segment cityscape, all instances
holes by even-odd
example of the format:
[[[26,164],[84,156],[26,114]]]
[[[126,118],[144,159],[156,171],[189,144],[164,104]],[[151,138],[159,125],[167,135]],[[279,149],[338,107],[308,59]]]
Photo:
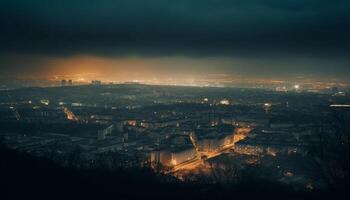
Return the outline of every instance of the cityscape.
[[[0,199],[223,199],[341,199],[349,195],[350,131],[350,81],[349,16],[350,3],[344,0],[334,1],[240,1],[182,0],[177,2],[155,0],[75,1],[14,0],[0,2],[0,80]]]
[[[343,142],[348,140],[348,122],[335,121],[339,117],[349,120],[349,88],[332,88],[313,92],[303,91],[302,87],[293,86],[285,91],[256,88],[226,88],[179,86],[157,86],[134,83],[116,84],[104,84],[96,79],[89,84],[75,86],[73,81],[62,80],[60,87],[36,87],[1,91],[1,143],[11,149],[36,157],[49,159],[62,166],[83,169],[99,169],[110,170],[122,168],[146,168],[168,177],[173,177],[179,181],[197,181],[205,176],[212,184],[234,181],[240,173],[248,170],[258,170],[260,178],[292,186],[297,191],[306,191],[319,190],[329,187],[328,179],[324,179],[325,172],[318,168],[324,164],[319,158],[322,148],[327,152],[332,150],[326,143],[330,141],[336,142],[337,131],[343,125],[345,135],[339,135],[340,142],[336,148],[345,148]]]

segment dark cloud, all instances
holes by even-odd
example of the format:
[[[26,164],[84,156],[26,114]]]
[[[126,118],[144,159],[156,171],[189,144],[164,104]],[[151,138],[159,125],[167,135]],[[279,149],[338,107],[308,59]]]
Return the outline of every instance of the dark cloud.
[[[198,51],[205,53],[228,53],[244,51],[259,51],[263,50],[272,51],[281,49],[285,51],[307,51],[339,53],[349,53],[349,38],[350,6],[349,1],[299,0],[275,1],[277,0],[257,1],[242,0],[238,1],[190,0],[184,1],[150,0],[152,1],[136,0],[113,1],[65,0],[58,1],[40,0],[12,0],[3,2],[1,6],[2,48],[25,51],[30,50],[63,53],[81,53],[81,51],[94,52],[104,51],[117,53],[130,52],[141,54],[154,50],[154,54],[163,50],[167,53],[194,53]]]
[[[59,56],[68,56],[78,54],[88,54],[114,56],[171,56],[183,55],[193,57],[223,56],[234,57],[269,57],[273,59],[277,57],[284,57],[291,60],[296,57],[308,57],[336,59],[342,59],[342,64],[350,55],[350,1],[346,0],[222,0],[88,0],[62,0],[58,1],[46,0],[5,0],[0,2],[0,51],[7,53],[32,53]]]

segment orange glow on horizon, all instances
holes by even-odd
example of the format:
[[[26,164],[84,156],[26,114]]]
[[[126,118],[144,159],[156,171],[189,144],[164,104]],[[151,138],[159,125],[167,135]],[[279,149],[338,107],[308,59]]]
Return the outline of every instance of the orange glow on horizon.
[[[82,55],[81,56],[77,56],[65,58],[51,58],[46,60],[45,64],[46,68],[43,72],[48,78],[53,76],[57,79],[57,77],[74,77],[72,80],[82,82],[89,82],[95,79],[99,79],[103,81],[127,81],[138,80],[138,82],[142,82],[144,80],[151,80],[160,79],[166,75],[172,67],[173,63],[177,59],[148,58],[139,58],[135,57],[125,58],[111,58]],[[165,67],[170,65],[171,67]]]

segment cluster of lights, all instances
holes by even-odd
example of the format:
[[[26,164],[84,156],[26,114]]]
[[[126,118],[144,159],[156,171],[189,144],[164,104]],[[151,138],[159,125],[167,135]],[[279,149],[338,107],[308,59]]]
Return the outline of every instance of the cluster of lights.
[[[220,104],[223,105],[229,105],[230,104],[229,100],[225,99],[224,99],[220,101]]]
[[[40,104],[41,103],[45,105],[49,105],[50,101],[47,99],[44,99],[40,100]]]

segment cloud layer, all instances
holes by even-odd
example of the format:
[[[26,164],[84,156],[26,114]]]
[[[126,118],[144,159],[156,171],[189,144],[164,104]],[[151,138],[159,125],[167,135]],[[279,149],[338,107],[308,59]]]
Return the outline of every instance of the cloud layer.
[[[212,57],[216,58],[225,57],[240,59],[258,59],[273,63],[276,59],[297,64],[306,59],[314,59],[312,69],[319,65],[319,71],[326,72],[328,68],[332,67],[340,73],[346,69],[350,54],[350,1],[346,0],[230,0],[119,0],[62,0],[58,1],[44,0],[9,0],[0,2],[0,38],[2,59],[10,59],[9,54],[31,54],[56,57],[66,57],[84,54],[113,58],[134,56],[141,57],[157,57],[184,56],[198,59]],[[252,65],[251,70],[258,69],[256,65]],[[11,61],[2,61],[3,64]],[[1,65],[3,69],[7,66]]]

